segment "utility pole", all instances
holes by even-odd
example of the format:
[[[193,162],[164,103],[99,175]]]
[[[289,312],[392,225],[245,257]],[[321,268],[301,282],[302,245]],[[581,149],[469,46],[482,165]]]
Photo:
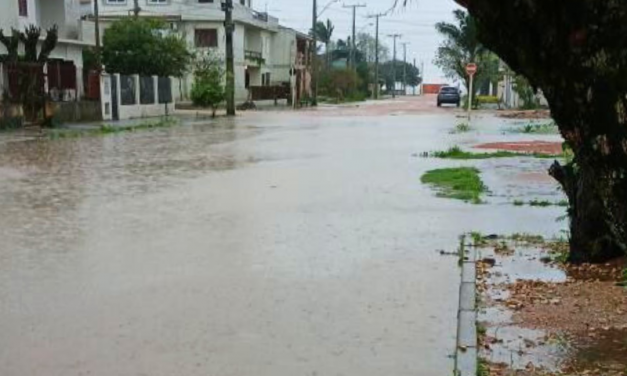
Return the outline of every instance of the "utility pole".
[[[223,0],[222,7],[225,14],[225,20],[224,24],[226,35],[226,96],[227,116],[235,116],[235,86],[234,63],[233,35],[235,26],[232,18],[233,4],[233,0]]]
[[[420,95],[424,95],[424,78],[425,80],[424,60],[421,60],[421,66],[420,75],[421,79],[420,90]]]
[[[356,60],[355,62],[356,56],[356,9],[359,8],[366,7],[366,4],[356,4],[354,5],[344,5],[343,8],[352,8],[353,21],[352,24],[352,38],[350,55],[349,66],[356,70]]]
[[[416,60],[414,57],[413,61],[413,65],[416,72],[417,70]],[[418,85],[414,86],[413,87],[413,96],[416,96],[416,86]],[[417,72],[419,73],[418,77],[420,78],[421,76],[421,72]]]
[[[407,89],[406,91],[407,85],[407,48],[406,48],[409,43],[408,42],[404,42],[403,44],[402,42],[404,54],[403,75],[403,85],[404,95],[406,95]]]
[[[311,89],[312,93],[311,106],[317,106],[318,77],[317,46],[317,36],[315,31],[316,29],[318,16],[317,5],[317,0],[313,0],[312,21],[312,29],[313,43],[311,47],[311,60],[312,64],[311,79]]]
[[[135,19],[136,18],[138,17],[141,10],[141,8],[139,6],[139,0],[134,0],[134,6],[133,11]],[[97,1],[99,0],[95,0]]]
[[[402,37],[402,35],[400,34],[390,34],[389,37],[394,39],[393,40],[393,57],[392,68],[393,86],[392,90],[393,98],[396,98],[396,81],[397,49],[397,39]]]
[[[100,32],[100,28],[99,5],[99,0],[94,0],[95,34],[96,44],[95,48],[96,60],[96,65],[99,75],[102,71],[101,50]]]
[[[375,99],[379,99],[379,41],[379,21],[380,17],[384,16],[385,14],[382,13],[373,15],[367,17],[376,19],[375,43],[375,69],[374,76],[375,86],[373,95]]]

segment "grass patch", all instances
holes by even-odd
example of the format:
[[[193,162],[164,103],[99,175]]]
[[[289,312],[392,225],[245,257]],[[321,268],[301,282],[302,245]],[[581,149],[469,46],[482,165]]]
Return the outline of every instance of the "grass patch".
[[[528,201],[516,200],[511,203],[515,206],[526,206],[537,207],[545,207],[556,206],[565,207],[569,206],[568,201],[564,200],[555,202],[546,200],[534,200]]]
[[[532,245],[545,245],[545,238],[539,235],[535,235],[524,233],[516,233],[508,237],[505,237],[505,239],[508,239],[518,243],[524,243]]]
[[[523,126],[514,130],[519,133],[530,134],[558,134],[559,132],[557,125],[553,121],[548,123],[538,124],[530,123]]]
[[[143,130],[170,127],[179,123],[176,119],[170,118],[154,122],[147,122],[134,125],[124,126],[113,126],[104,124],[97,128],[89,129],[69,129],[65,128],[54,129],[49,132],[49,137],[52,139],[56,139],[75,138],[89,136],[97,136],[122,133],[125,132],[133,132]]]
[[[444,159],[465,160],[475,160],[497,158],[529,157],[540,158],[555,158],[558,156],[540,153],[525,153],[506,151],[502,151],[479,153],[464,151],[459,146],[454,146],[445,151],[438,151],[430,153],[431,158],[432,157]]]
[[[481,203],[481,195],[488,190],[480,178],[478,169],[469,167],[463,167],[461,168],[451,168],[432,170],[424,174],[421,179],[422,183],[434,186],[438,191],[437,196],[441,197],[457,199],[476,204]]]
[[[476,374],[478,376],[490,376],[490,368],[486,360],[481,358],[479,359],[478,360]]]
[[[466,123],[460,123],[456,125],[454,129],[449,132],[450,134],[454,134],[465,133],[470,132],[472,129],[470,125]]]

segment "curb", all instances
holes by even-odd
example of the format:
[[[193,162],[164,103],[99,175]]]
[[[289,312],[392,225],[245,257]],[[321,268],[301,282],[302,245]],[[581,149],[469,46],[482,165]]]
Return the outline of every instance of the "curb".
[[[474,247],[470,251],[465,250],[463,256],[463,262],[461,268],[461,279],[459,299],[457,337],[455,355],[455,366],[454,375],[459,376],[476,376],[478,366],[477,327],[476,286],[476,251]]]

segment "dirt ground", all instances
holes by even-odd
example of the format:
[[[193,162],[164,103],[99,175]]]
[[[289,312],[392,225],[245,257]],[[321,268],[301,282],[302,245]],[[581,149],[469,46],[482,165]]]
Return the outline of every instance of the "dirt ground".
[[[532,153],[540,153],[554,155],[560,155],[562,152],[562,144],[558,142],[534,141],[525,141],[523,142],[502,142],[486,143],[474,146],[479,149],[485,149],[509,151]]]
[[[538,244],[522,252],[516,251],[518,244],[496,245],[493,250],[486,251],[488,256],[478,265],[479,287],[483,310],[480,316],[482,354],[486,374],[497,376],[566,375],[623,376],[627,374],[627,289],[618,285],[623,270],[627,265],[626,259],[603,265],[568,266],[548,261],[552,252]],[[525,275],[521,274],[521,270],[537,270]],[[502,355],[509,353],[510,358]]]
[[[528,111],[510,110],[500,111],[498,114],[499,117],[511,119],[547,119],[551,117],[549,110],[541,109],[543,110],[526,110]]]

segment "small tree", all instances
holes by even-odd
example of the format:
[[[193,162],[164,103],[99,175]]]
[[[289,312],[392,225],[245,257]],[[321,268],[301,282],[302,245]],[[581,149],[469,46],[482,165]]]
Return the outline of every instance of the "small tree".
[[[325,44],[325,57],[327,68],[330,64],[330,45],[332,41],[332,36],[335,28],[331,21],[327,19],[326,23],[319,21],[316,25],[315,29],[310,32],[310,34],[314,34],[320,42]]]
[[[411,64],[403,61],[395,60],[397,61],[388,61],[381,65],[380,72],[380,76],[388,89],[389,90],[395,88],[395,82],[403,82],[404,70],[406,73],[406,84],[413,87],[418,85],[423,81],[418,68]],[[393,76],[395,71],[396,77]]]
[[[16,102],[20,103],[27,118],[35,120],[45,104],[45,95],[43,91],[43,66],[48,62],[51,52],[55,49],[58,39],[58,29],[56,25],[47,30],[45,38],[40,47],[40,40],[42,33],[41,28],[32,25],[25,28],[23,32],[12,28],[12,36],[5,36],[3,30],[0,29],[0,41],[7,50],[6,62],[15,64],[18,70],[19,98],[11,98]],[[23,55],[19,56],[19,51],[20,41],[23,46]]]
[[[474,87],[478,89],[499,80],[499,59],[491,52],[485,48],[479,39],[476,21],[468,12],[456,9],[453,13],[456,23],[441,22],[436,24],[436,30],[445,38],[437,51],[434,63],[441,68],[448,78],[461,80],[468,91],[470,81],[465,69],[468,63],[476,63],[478,67],[474,80]]]
[[[194,66],[194,81],[191,92],[191,98],[195,106],[212,109],[212,117],[216,117],[216,111],[220,103],[225,100],[224,75],[223,67],[224,63],[220,57],[213,53],[209,53],[199,56],[196,60]]]
[[[186,43],[181,37],[171,34],[163,22],[158,20],[139,18],[125,18],[114,22],[105,32],[103,38],[102,61],[108,72],[128,75],[137,74],[148,76],[155,75],[165,77],[171,76],[180,77],[186,72],[193,56],[188,50]]]

